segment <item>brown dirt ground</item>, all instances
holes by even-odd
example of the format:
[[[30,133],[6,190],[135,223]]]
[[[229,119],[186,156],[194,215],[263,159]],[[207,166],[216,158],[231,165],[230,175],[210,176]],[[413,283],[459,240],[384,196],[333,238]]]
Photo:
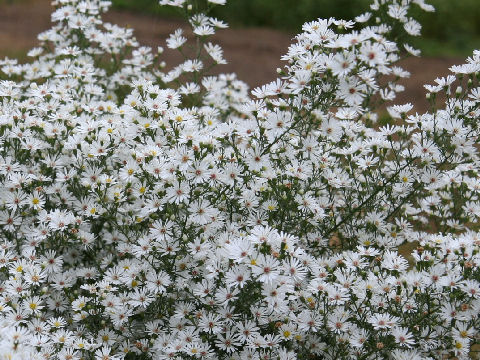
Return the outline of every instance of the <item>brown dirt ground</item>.
[[[253,87],[269,82],[276,78],[276,68],[283,66],[280,56],[286,52],[294,35],[274,30],[262,28],[239,28],[219,31],[214,40],[223,47],[228,64],[217,68],[220,72],[236,72],[239,78],[243,80]],[[16,57],[23,57],[28,49],[37,45],[36,34],[49,28],[51,8],[49,0],[33,0],[21,1],[11,0],[6,3],[0,4],[0,59],[5,56]],[[402,83],[405,87],[405,91],[399,97],[396,102],[400,104],[411,102],[416,105],[416,112],[425,111],[428,107],[425,97],[425,91],[422,84],[432,83],[435,78],[448,74],[448,67],[454,64],[462,63],[464,58],[439,57],[435,58],[408,58],[400,64],[413,75]],[[175,20],[111,10],[105,17],[106,21],[135,29],[134,33],[140,43],[154,47],[161,46],[165,47],[165,40],[174,29],[185,25]],[[179,54],[167,50],[164,55],[164,60],[170,65],[177,64],[180,60]]]

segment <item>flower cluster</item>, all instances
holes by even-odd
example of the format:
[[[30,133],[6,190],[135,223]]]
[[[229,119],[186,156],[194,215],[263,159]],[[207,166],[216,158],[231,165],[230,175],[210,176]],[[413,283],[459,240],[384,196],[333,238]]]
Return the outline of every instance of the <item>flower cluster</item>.
[[[102,21],[101,14],[109,7],[109,1],[54,0],[53,28],[39,36],[41,45],[28,53],[34,60],[26,65],[7,58],[0,63],[5,79],[0,84],[0,359],[306,359],[411,359],[468,358],[472,346],[480,340],[480,237],[478,230],[480,179],[478,157],[480,97],[480,52],[475,52],[465,65],[452,67],[453,74],[427,87],[432,104],[430,113],[411,115],[411,104],[388,106],[388,122],[379,124],[378,115],[403,87],[397,81],[409,74],[397,65],[402,53],[399,44],[414,54],[416,50],[398,41],[404,34],[418,35],[420,26],[410,15],[412,6],[433,10],[422,1],[386,0],[372,2],[371,11],[350,21],[332,19],[307,22],[288,51],[279,79],[252,91],[233,74],[209,76],[210,66],[225,63],[221,48],[208,38],[227,24],[208,15],[212,6],[225,4],[225,0],[161,0],[160,4],[178,7],[186,15],[192,31],[177,30],[166,40],[167,48],[180,50],[185,60],[167,72],[159,51],[139,46],[131,31]],[[405,247],[415,249],[407,257]]]

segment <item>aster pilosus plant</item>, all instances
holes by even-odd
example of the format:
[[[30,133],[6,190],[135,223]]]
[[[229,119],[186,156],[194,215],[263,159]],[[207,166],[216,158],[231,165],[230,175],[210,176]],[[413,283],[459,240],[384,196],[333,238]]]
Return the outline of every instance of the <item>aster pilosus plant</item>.
[[[478,137],[480,52],[476,51],[463,65],[450,68],[453,74],[426,87],[432,107],[427,114],[412,114],[412,104],[391,105],[407,73],[397,62],[406,53],[419,55],[408,43],[408,35],[419,35],[420,24],[410,16],[412,6],[431,12],[434,8],[420,0],[374,0],[368,12],[351,21],[331,19],[307,22],[283,58],[286,64],[275,81],[252,91],[233,74],[208,75],[212,65],[226,63],[221,48],[209,37],[227,24],[210,16],[210,9],[226,1],[162,0],[160,5],[177,7],[185,16],[191,29],[174,31],[165,45],[184,54],[184,61],[166,71],[161,49],[141,48],[130,30],[103,22],[100,14],[109,8],[110,1],[55,0],[52,29],[39,35],[40,46],[29,51],[32,61],[24,65],[7,58],[0,63],[6,80],[0,82],[0,359],[413,359],[468,358],[479,337],[480,291]],[[388,105],[389,124],[381,127],[376,120]],[[398,252],[410,242],[414,249],[409,259]]]

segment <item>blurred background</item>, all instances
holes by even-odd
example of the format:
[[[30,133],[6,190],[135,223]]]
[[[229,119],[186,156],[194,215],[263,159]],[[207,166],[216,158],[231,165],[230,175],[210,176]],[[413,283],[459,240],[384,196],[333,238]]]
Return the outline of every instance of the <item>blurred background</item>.
[[[276,78],[276,68],[283,66],[280,58],[287,50],[295,34],[300,32],[303,22],[330,17],[351,19],[367,10],[370,0],[229,0],[227,5],[214,7],[213,15],[229,23],[232,28],[219,31],[213,40],[222,46],[229,64],[218,67],[217,72],[234,72],[252,87],[267,83]],[[423,25],[422,37],[413,39],[412,44],[422,50],[422,58],[408,58],[400,64],[413,74],[410,79],[403,81],[406,91],[397,99],[397,103],[413,102],[419,112],[428,109],[423,84],[432,83],[435,78],[447,75],[450,65],[463,63],[466,56],[470,55],[473,49],[480,48],[480,0],[427,0],[437,9],[433,14],[420,11],[416,17]],[[38,44],[37,35],[50,27],[51,0],[0,0],[0,59],[6,56],[25,61],[27,51]],[[154,47],[165,46],[165,40],[176,28],[185,26],[176,8],[158,6],[158,0],[113,0],[113,8],[104,17],[106,21],[135,29],[134,33],[140,43]],[[178,52],[166,50],[164,57],[168,68],[177,64],[182,60]]]
[[[214,9],[214,14],[235,27],[267,27],[294,33],[299,32],[303,23],[319,18],[334,17],[344,19],[351,19],[367,10],[371,0],[230,0],[226,6],[219,6]],[[445,55],[468,55],[473,49],[480,46],[480,0],[427,0],[428,3],[434,5],[436,9],[436,13],[427,13],[420,10],[416,17],[421,19],[423,27],[422,32],[423,36],[415,42],[418,47],[422,47],[423,53],[428,56]],[[163,16],[175,16],[176,12],[166,7],[160,7],[157,0],[113,0],[114,8]]]

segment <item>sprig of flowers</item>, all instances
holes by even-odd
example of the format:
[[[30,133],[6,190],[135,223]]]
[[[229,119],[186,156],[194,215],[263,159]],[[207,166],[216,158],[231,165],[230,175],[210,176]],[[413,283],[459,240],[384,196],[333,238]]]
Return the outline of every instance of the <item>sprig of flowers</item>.
[[[465,65],[452,68],[454,74],[427,87],[432,104],[430,113],[410,115],[411,104],[389,106],[390,124],[378,126],[378,105],[393,100],[401,87],[396,81],[409,74],[395,64],[401,56],[398,26],[415,36],[420,26],[408,15],[412,3],[431,11],[423,1],[374,1],[371,14],[360,15],[355,22],[332,19],[307,22],[284,58],[287,64],[276,81],[252,91],[234,75],[209,76],[207,62],[224,63],[221,48],[207,40],[224,23],[207,15],[210,7],[226,1],[201,2],[186,0],[160,2],[181,8],[191,26],[191,34],[178,30],[167,39],[167,48],[181,50],[185,61],[166,73],[159,52],[138,45],[131,31],[101,21],[101,13],[109,7],[109,1],[55,0],[54,28],[40,35],[41,46],[30,51],[33,62],[21,65],[9,58],[0,63],[8,80],[0,81],[0,359],[170,359],[283,359],[436,359],[451,356],[466,360],[472,345],[478,342],[480,303],[478,171],[478,75],[480,56],[477,50]],[[416,243],[409,259],[398,252],[405,243]],[[446,102],[439,105],[437,93],[444,93]],[[190,36],[196,45],[187,51]]]

